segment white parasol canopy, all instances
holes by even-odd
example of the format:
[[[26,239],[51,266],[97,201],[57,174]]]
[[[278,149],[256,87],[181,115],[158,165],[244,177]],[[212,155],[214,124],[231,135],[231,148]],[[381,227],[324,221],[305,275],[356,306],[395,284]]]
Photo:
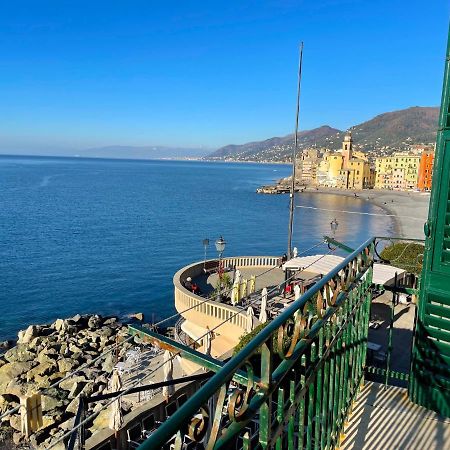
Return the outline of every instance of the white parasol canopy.
[[[247,317],[246,332],[249,333],[253,330],[253,325],[254,311],[252,307],[250,305],[247,310]]]
[[[111,405],[109,420],[109,428],[117,432],[120,430],[123,424],[123,418],[121,410],[121,398],[116,399]],[[114,370],[112,375],[110,388],[111,392],[116,392],[121,390],[122,384],[120,376],[117,370]]]
[[[164,374],[164,380],[165,382],[173,380],[173,361],[171,353],[167,350],[164,353],[164,362],[163,366]],[[163,396],[166,398],[167,402],[169,398],[174,392],[174,386],[172,385],[170,386],[163,386],[162,390]]]
[[[208,331],[206,335],[205,335],[203,339],[204,349],[204,353],[207,355],[211,355],[211,348],[212,336],[209,327],[206,327]]]
[[[262,324],[263,323],[267,322],[267,306],[268,292],[266,287],[264,287],[261,294],[262,295],[261,300],[261,308],[259,316],[259,320]]]

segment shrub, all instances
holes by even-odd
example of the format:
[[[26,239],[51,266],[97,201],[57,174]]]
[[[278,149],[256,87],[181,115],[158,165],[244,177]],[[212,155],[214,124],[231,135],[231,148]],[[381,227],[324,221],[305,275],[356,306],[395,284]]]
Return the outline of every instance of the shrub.
[[[418,275],[420,274],[422,267],[422,263],[424,251],[424,245],[417,243],[403,243],[396,243],[385,248],[383,250],[380,255],[382,259],[389,261],[389,263],[406,271]]]

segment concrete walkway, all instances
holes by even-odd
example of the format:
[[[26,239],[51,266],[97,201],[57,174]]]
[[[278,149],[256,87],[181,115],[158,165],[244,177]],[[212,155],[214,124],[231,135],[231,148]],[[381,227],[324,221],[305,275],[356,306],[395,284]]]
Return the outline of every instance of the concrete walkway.
[[[383,385],[377,383],[367,382],[359,395],[348,425],[344,430],[345,438],[340,447],[341,450],[393,450],[414,449],[441,450],[450,449],[450,420],[439,417],[433,412],[409,402],[406,389],[390,386],[385,390]]]

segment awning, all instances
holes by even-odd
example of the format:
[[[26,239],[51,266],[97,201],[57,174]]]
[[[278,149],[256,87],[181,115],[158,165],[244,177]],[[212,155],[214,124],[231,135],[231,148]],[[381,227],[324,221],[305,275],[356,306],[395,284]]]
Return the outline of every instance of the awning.
[[[335,255],[313,255],[309,256],[292,258],[283,265],[283,270],[287,269],[293,271],[305,270],[305,271],[323,275],[325,275],[331,271],[345,259]],[[404,270],[393,266],[375,263],[374,265],[373,278],[373,283],[379,285],[383,285],[393,281],[396,273],[399,276],[406,272]]]

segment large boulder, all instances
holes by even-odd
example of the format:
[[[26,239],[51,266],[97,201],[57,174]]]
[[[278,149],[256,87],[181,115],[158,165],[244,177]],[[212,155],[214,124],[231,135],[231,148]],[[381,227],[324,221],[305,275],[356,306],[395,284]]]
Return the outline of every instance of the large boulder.
[[[69,346],[69,351],[75,354],[80,353],[82,353],[82,351],[78,346],[73,343],[70,343]]]
[[[67,398],[72,399],[76,397],[82,392],[86,385],[87,381],[85,379],[81,381],[77,381],[73,382],[72,387]]]
[[[27,381],[31,381],[35,378],[36,374],[41,376],[50,374],[56,367],[56,365],[55,361],[51,361],[51,363],[47,362],[41,363],[39,364],[35,367],[27,372]]]
[[[40,363],[56,364],[56,352],[52,353],[50,349],[44,349],[38,354],[36,360]]]
[[[23,374],[29,371],[33,366],[33,362],[27,361],[29,362],[11,362],[4,365],[0,368],[0,392],[4,392],[7,385],[13,380]]]
[[[96,329],[100,327],[101,323],[101,317],[97,315],[94,315],[89,318],[87,325],[89,329]]]
[[[114,358],[112,354],[110,353],[106,355],[104,362],[103,362],[101,367],[103,372],[108,372],[108,373],[112,371],[114,367]]]
[[[59,387],[67,391],[72,391],[74,385],[78,383],[83,383],[83,385],[88,381],[85,377],[80,375],[81,376],[73,376],[59,383]]]
[[[96,332],[102,337],[108,338],[110,337],[114,334],[114,330],[112,328],[108,327],[102,327]]]
[[[43,412],[47,412],[53,410],[57,408],[61,408],[64,404],[64,402],[60,399],[59,398],[48,395],[42,395],[42,410]]]
[[[20,344],[8,350],[4,355],[4,358],[9,362],[23,362],[32,361],[35,357],[34,353],[28,350],[27,345]]]
[[[56,320],[52,325],[52,326],[55,330],[59,332],[61,331],[65,331],[69,325],[67,320],[63,319],[56,319]]]
[[[10,415],[9,418],[10,428],[11,426],[14,430],[21,431],[21,416],[19,415]]]
[[[29,343],[32,339],[40,335],[40,333],[42,329],[42,327],[35,325],[31,325],[24,331],[19,331],[18,336],[18,343],[21,344],[25,344]]]
[[[88,429],[93,433],[94,433],[105,428],[108,428],[109,424],[110,416],[110,408],[105,408],[107,409],[102,410],[94,420],[93,422],[93,426]]]
[[[60,372],[64,373],[69,372],[73,370],[73,368],[77,367],[77,361],[70,358],[63,358],[58,361],[58,368]]]
[[[79,405],[79,397],[80,396],[76,397],[70,402],[66,408],[66,412],[69,413],[73,414],[75,415],[77,413]]]

